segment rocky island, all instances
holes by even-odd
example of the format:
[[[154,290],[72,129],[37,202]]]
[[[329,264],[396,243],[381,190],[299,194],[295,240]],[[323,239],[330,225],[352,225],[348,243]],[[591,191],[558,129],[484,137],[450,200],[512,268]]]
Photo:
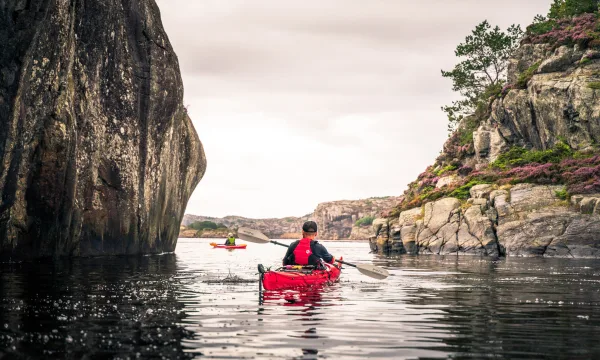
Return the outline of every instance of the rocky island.
[[[76,256],[157,253],[174,250],[181,220],[189,197],[204,173],[206,161],[201,143],[182,104],[183,88],[178,61],[161,23],[159,10],[154,0],[100,1],[82,2],[16,0],[0,2],[0,128],[0,256],[31,258],[51,256]]]
[[[596,4],[590,1],[589,9],[578,14],[557,15],[551,11],[548,18],[538,17],[525,33],[517,49],[508,60],[506,82],[492,91],[475,113],[461,119],[457,129],[444,145],[442,154],[406,189],[401,203],[374,221],[371,249],[375,251],[399,254],[441,254],[504,256],[585,257],[600,258],[600,65],[600,22]]]
[[[179,237],[200,237],[215,238],[224,237],[230,230],[235,234],[238,227],[249,227],[259,230],[271,238],[286,239],[298,239],[301,235],[300,230],[305,221],[311,219],[317,222],[319,227],[319,238],[331,240],[366,240],[372,235],[371,226],[374,218],[380,214],[382,210],[392,207],[399,203],[400,197],[379,197],[357,200],[345,200],[321,203],[317,207],[313,213],[298,217],[273,218],[269,219],[251,219],[238,216],[227,216],[223,218],[200,216],[186,214],[183,219]],[[200,230],[194,230],[191,226],[195,223],[199,225],[204,222],[215,225],[204,227]]]

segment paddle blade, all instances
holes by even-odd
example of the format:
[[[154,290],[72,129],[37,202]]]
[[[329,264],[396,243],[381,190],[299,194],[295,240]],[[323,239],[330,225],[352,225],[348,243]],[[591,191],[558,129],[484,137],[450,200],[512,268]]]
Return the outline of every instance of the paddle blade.
[[[259,231],[253,229],[241,227],[237,229],[238,235],[238,237],[246,241],[257,243],[269,243],[270,239],[265,235]]]
[[[372,265],[366,264],[358,264],[356,267],[361,273],[370,277],[381,280],[387,278],[389,275],[388,271],[380,267]]]

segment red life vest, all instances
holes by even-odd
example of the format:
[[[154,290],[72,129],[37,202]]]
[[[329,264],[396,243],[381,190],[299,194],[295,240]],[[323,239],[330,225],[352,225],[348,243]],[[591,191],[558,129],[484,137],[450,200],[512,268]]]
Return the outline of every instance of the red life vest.
[[[311,248],[311,239],[304,238],[300,240],[293,253],[294,255],[294,260],[297,265],[309,265],[309,258],[312,253]]]

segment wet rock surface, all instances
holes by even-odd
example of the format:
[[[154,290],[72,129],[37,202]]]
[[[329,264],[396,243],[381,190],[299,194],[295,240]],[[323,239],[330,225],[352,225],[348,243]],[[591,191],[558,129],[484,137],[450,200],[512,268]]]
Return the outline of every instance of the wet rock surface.
[[[3,257],[31,257],[155,253],[174,250],[181,219],[189,197],[204,173],[206,162],[201,143],[182,104],[183,88],[177,58],[162,27],[158,8],[153,0],[136,0],[91,2],[52,0],[48,1],[0,1],[0,99],[0,251]]]

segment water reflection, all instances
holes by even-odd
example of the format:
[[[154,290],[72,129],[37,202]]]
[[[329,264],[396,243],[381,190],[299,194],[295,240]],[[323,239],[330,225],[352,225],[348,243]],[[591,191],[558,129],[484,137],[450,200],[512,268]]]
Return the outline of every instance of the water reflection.
[[[339,301],[341,297],[327,296],[324,300],[324,295],[330,295],[329,286],[318,286],[299,290],[264,290],[260,293],[259,304],[273,305],[277,304],[285,306],[306,307],[310,309],[340,305]]]
[[[64,260],[52,262],[42,261],[31,263],[1,264],[0,283],[0,297],[2,304],[0,315],[0,347],[4,353],[35,357],[56,358],[66,357],[135,355],[142,356],[189,357],[194,354],[185,353],[180,340],[193,335],[176,325],[183,316],[181,303],[177,301],[175,291],[178,282],[173,279],[177,273],[176,256],[170,255],[147,257],[124,257]]]
[[[329,250],[354,262],[375,263],[394,274],[385,281],[373,280],[352,269],[345,269],[339,283],[319,289],[300,291],[259,291],[256,263],[279,264],[282,254],[278,247],[250,247],[240,252],[212,251],[207,241],[180,241],[176,255],[138,257],[75,259],[71,261],[0,264],[0,358],[139,358],[294,359],[332,359],[503,358],[560,358],[577,359],[600,358],[600,343],[596,340],[600,329],[600,262],[591,260],[543,259],[508,259],[497,261],[475,257],[386,257],[368,254],[368,244],[344,242],[326,243]],[[218,282],[230,274],[251,282],[238,284]]]
[[[419,270],[407,272],[405,276],[430,274],[434,275],[445,274],[442,278],[445,286],[434,288],[427,286],[415,288],[406,303],[419,308],[438,308],[445,314],[429,326],[430,331],[449,331],[453,336],[444,339],[444,343],[457,355],[472,356],[476,354],[494,354],[502,358],[599,358],[600,350],[595,336],[585,336],[591,331],[598,331],[600,324],[600,292],[598,286],[598,262],[591,260],[568,261],[553,259],[509,259],[498,261],[476,258],[470,259],[450,257],[434,258],[379,259],[392,268],[428,268],[424,273]],[[426,349],[444,349],[434,345]]]

